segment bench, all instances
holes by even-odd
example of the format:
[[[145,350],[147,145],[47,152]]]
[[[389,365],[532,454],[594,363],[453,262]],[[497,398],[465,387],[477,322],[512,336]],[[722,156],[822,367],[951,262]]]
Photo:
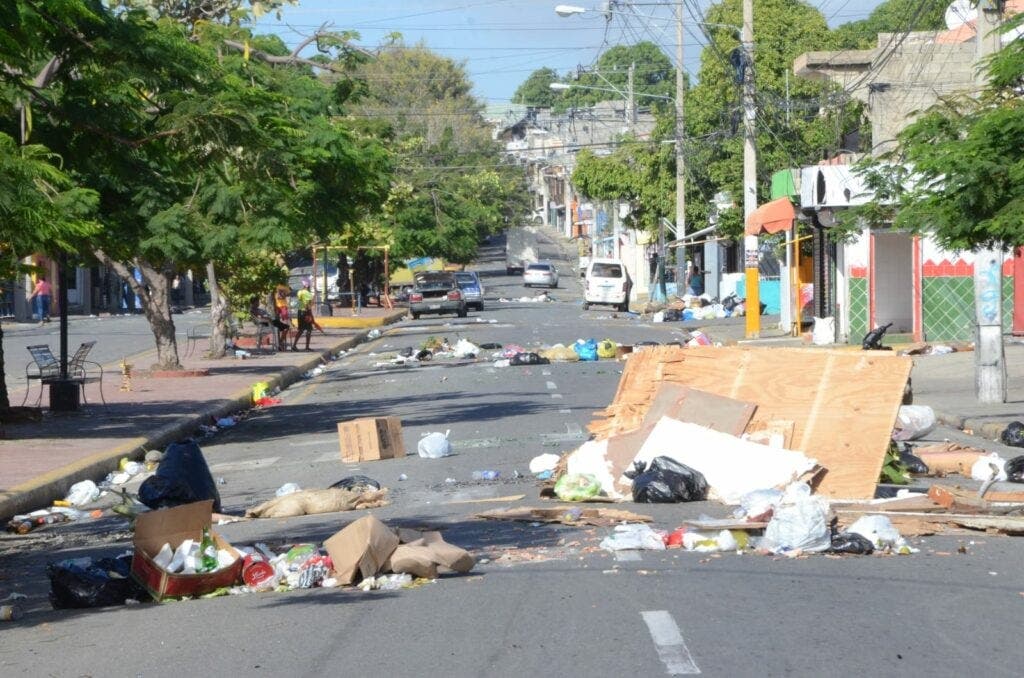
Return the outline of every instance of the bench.
[[[49,345],[31,345],[27,347],[32,357],[32,362],[26,365],[26,390],[22,405],[26,404],[31,388],[31,382],[36,379],[40,384],[39,394],[35,405],[40,406],[44,386],[61,380],[60,362],[53,354]],[[97,342],[95,340],[82,343],[68,361],[67,370],[67,380],[78,384],[81,390],[82,401],[88,405],[85,393],[85,384],[91,381],[98,381],[101,400],[106,405],[102,389],[103,369],[99,363],[87,360],[88,355]],[[98,376],[90,375],[90,365],[98,372]]]

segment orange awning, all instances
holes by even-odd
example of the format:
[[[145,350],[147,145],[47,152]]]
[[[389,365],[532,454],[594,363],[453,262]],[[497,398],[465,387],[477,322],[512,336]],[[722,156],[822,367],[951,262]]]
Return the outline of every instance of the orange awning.
[[[788,197],[783,197],[767,203],[758,208],[747,217],[745,231],[746,235],[759,235],[763,233],[774,234],[791,228],[795,219],[795,211],[792,203]]]

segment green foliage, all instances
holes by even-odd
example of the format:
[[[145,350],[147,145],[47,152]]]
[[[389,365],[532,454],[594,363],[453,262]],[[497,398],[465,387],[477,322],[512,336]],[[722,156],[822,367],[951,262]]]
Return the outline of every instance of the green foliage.
[[[838,26],[833,32],[834,49],[872,49],[878,46],[878,33],[901,33],[908,30],[924,31],[945,29],[944,15],[948,2],[922,2],[918,0],[887,0],[876,7],[867,18]]]
[[[351,243],[361,237],[369,237],[378,244],[392,244],[395,258],[435,256],[457,263],[468,263],[475,257],[480,239],[503,228],[507,220],[522,212],[524,195],[521,170],[501,163],[500,150],[482,116],[483,106],[470,94],[472,86],[462,65],[431,52],[423,46],[408,47],[399,43],[382,51],[379,58],[362,64],[353,78],[360,84],[360,96],[346,106],[353,116],[362,121],[366,132],[387,137],[396,153],[397,170],[382,212],[372,213],[334,240],[340,244]]]
[[[883,483],[901,485],[909,484],[911,480],[907,466],[900,461],[898,445],[895,441],[890,441],[884,459],[878,482]]]
[[[675,68],[660,47],[648,41],[643,41],[632,45],[616,45],[603,52],[592,70],[581,74],[569,84],[580,85],[564,91],[555,102],[555,110],[563,111],[569,108],[583,108],[592,106],[601,101],[624,98],[628,88],[628,72],[631,64],[635,64],[634,81],[634,92],[638,106],[649,106],[661,109],[670,109],[673,103],[664,99],[675,100]],[[584,87],[601,88],[597,90],[589,90]]]
[[[545,67],[534,71],[517,88],[512,99],[512,103],[536,107],[550,108],[556,105],[563,93],[551,89],[549,84],[561,81],[558,73],[553,69]]]
[[[1024,77],[1024,45],[1015,40],[998,52],[989,62],[990,83],[978,100],[963,96],[944,100],[900,133],[898,148],[863,168],[869,186],[875,190],[875,204],[857,213],[874,222],[889,220],[897,228],[918,232],[932,232],[941,246],[955,251],[983,247],[1010,248],[1024,245],[1024,115],[1024,106],[1018,92]],[[1024,24],[1024,16],[1018,16],[1007,29]]]

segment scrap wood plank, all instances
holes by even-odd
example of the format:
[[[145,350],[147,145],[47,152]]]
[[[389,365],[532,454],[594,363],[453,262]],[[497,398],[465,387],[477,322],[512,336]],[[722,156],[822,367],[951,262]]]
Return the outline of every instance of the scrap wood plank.
[[[650,522],[652,517],[618,509],[596,508],[583,508],[567,505],[548,508],[531,508],[497,509],[476,514],[478,517],[491,520],[507,520],[529,522],[563,523],[569,525],[585,524],[595,526],[609,526],[624,522]]]
[[[770,421],[793,421],[793,449],[801,450],[828,470],[818,490],[829,497],[852,499],[872,498],[912,364],[911,359],[878,352],[853,352],[812,349],[743,347],[657,347],[639,354],[642,359],[626,363],[616,398],[606,411],[606,419],[589,427],[600,440],[614,433],[638,428],[643,420],[640,410],[649,407],[660,381],[670,382],[758,405],[750,426],[763,427]]]
[[[928,497],[937,504],[950,511],[957,513],[978,513],[989,509],[989,504],[986,500],[978,498],[976,493],[972,494],[968,491],[949,486],[933,485],[928,490]]]
[[[1009,516],[974,514],[928,513],[906,513],[879,511],[864,511],[836,509],[835,513],[842,518],[852,520],[863,515],[886,515],[896,526],[896,520],[913,519],[923,522],[938,525],[966,527],[973,530],[994,531],[1007,534],[1024,534],[1024,517],[1018,516]]]
[[[875,503],[860,503],[841,506],[844,509],[850,511],[864,511],[883,510],[889,512],[934,512],[943,511],[948,508],[927,495],[919,495]]]
[[[756,409],[757,405],[671,382],[661,382],[649,405],[643,421],[644,426],[653,426],[665,415],[681,421],[693,423],[736,436],[743,435]]]

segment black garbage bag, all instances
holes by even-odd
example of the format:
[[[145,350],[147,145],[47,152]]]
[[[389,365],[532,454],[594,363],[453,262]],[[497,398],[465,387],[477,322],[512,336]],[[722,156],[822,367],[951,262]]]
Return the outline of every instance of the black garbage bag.
[[[528,352],[524,353],[518,353],[511,358],[509,364],[513,366],[526,365],[537,365],[550,364],[549,360],[533,352]]]
[[[416,359],[420,361],[429,361],[433,359],[433,353],[428,349],[421,349],[416,355]]]
[[[667,308],[662,311],[663,319],[664,322],[676,322],[681,320],[682,316],[680,310],[672,308]]]
[[[930,472],[926,463],[919,457],[911,452],[909,446],[905,445],[899,450],[898,457],[900,462],[907,470],[910,474],[926,475]]]
[[[399,351],[399,355],[407,358],[412,357],[416,350],[412,347],[406,347]]]
[[[882,340],[887,330],[893,323],[888,324],[874,328],[865,335],[862,341],[862,350],[891,350],[891,347],[882,346]]]
[[[502,344],[494,342],[488,342],[479,345],[480,349],[493,350],[500,349],[502,348]]]
[[[668,457],[660,456],[653,459],[647,468],[643,468],[643,462],[636,462],[631,474],[626,474],[633,479],[632,490],[633,501],[640,503],[669,503],[695,501],[700,501],[706,498],[708,489],[707,482],[701,473]]]
[[[54,609],[75,609],[122,605],[129,599],[148,600],[148,593],[130,577],[131,555],[126,554],[113,558],[92,559],[87,557],[47,563],[46,571],[51,583],[49,598]]]
[[[1017,483],[1024,483],[1024,455],[1021,455],[1008,460],[1005,465],[1005,472],[1009,481]]]
[[[867,555],[873,552],[874,546],[870,540],[859,534],[847,532],[833,534],[831,538],[831,545],[827,552],[833,553],[850,554],[858,554]]]
[[[725,297],[722,301],[723,308],[728,311],[732,311],[736,306],[739,302],[737,296],[734,294],[730,294]]]
[[[1001,441],[1006,445],[1016,447],[1024,447],[1024,423],[1017,421],[1012,421],[1001,434]]]
[[[378,490],[381,488],[380,483],[364,475],[352,475],[344,478],[329,486],[332,488],[343,489],[355,492],[364,492],[370,490]]]
[[[213,512],[221,511],[221,500],[216,485],[198,444],[192,439],[170,444],[166,450],[155,474],[140,484],[138,495],[140,502],[152,509],[162,509],[205,500],[213,500]]]

